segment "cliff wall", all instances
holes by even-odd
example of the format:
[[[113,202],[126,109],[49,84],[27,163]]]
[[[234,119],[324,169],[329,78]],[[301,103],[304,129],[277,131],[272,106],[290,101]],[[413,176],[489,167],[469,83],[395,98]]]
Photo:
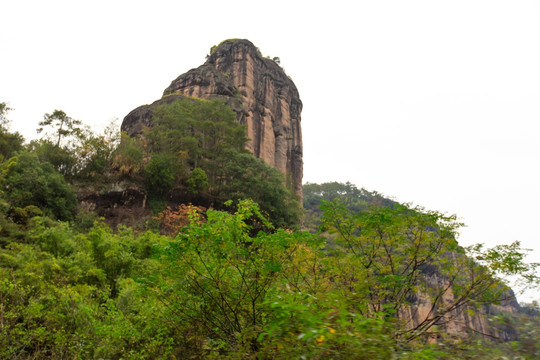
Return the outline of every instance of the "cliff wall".
[[[459,302],[448,279],[439,273],[435,272],[426,276],[424,280],[434,292],[440,294],[439,300],[435,306],[432,297],[420,292],[413,295],[412,304],[399,310],[399,318],[405,322],[407,329],[421,329],[428,324],[433,326],[428,332],[430,342],[436,342],[438,338],[449,336],[458,339],[462,339],[469,335],[481,335],[486,339],[495,339],[499,341],[512,341],[517,339],[517,332],[513,327],[503,322],[491,322],[490,317],[501,314],[516,315],[519,311],[519,305],[511,288],[504,292],[498,305],[487,303],[479,307],[469,305],[453,308]]]
[[[246,147],[255,156],[262,159],[269,165],[278,169],[284,173],[298,195],[302,197],[303,156],[301,126],[301,117],[302,103],[297,89],[293,82],[276,62],[262,56],[257,48],[247,40],[226,40],[214,48],[204,64],[177,77],[165,91],[162,99],[151,105],[144,105],[130,112],[125,118],[121,129],[131,136],[141,133],[143,126],[151,126],[152,106],[165,100],[172,95],[181,95],[200,98],[222,98],[231,106],[237,115],[238,122],[247,126],[247,137],[251,140]]]

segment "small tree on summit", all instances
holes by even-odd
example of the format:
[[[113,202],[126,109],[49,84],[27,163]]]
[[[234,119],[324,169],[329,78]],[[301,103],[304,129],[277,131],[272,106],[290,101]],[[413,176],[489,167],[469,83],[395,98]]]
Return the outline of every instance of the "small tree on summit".
[[[63,137],[70,136],[83,137],[83,131],[81,127],[82,123],[80,120],[76,120],[68,116],[64,111],[60,110],[53,110],[55,111],[51,114],[46,113],[44,116],[44,120],[39,123],[40,127],[37,129],[37,133],[41,133],[44,129],[45,126],[49,126],[53,128],[55,133],[57,137],[56,147],[60,147],[60,143]]]

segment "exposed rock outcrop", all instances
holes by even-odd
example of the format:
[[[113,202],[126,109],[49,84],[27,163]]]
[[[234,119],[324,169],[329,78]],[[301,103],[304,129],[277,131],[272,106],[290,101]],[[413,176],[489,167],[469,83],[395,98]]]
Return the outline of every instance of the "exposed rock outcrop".
[[[483,336],[487,339],[496,339],[500,341],[511,341],[517,339],[517,332],[513,327],[503,322],[490,322],[490,317],[502,314],[516,315],[519,310],[519,305],[512,290],[508,289],[502,295],[499,305],[487,303],[479,307],[469,305],[453,308],[458,302],[448,279],[437,272],[425,276],[425,281],[440,297],[438,305],[434,305],[431,297],[424,293],[419,292],[410,299],[411,305],[400,309],[399,316],[406,324],[408,329],[422,329],[424,324],[429,324],[434,326],[427,332],[430,337],[429,341],[435,342],[440,336],[450,336],[458,338],[473,334]]]
[[[167,100],[172,95],[182,95],[200,98],[221,98],[226,100],[236,113],[238,122],[247,126],[247,137],[252,140],[246,146],[256,157],[263,159],[269,165],[278,169],[286,175],[298,195],[302,197],[302,181],[303,171],[301,121],[302,104],[296,87],[293,82],[276,62],[262,56],[257,48],[248,40],[226,40],[214,48],[204,64],[197,68],[191,70],[175,79],[165,91],[162,99],[151,105],[141,106],[128,114],[122,124],[122,130],[132,136],[140,133],[143,127],[152,125],[152,106]]]

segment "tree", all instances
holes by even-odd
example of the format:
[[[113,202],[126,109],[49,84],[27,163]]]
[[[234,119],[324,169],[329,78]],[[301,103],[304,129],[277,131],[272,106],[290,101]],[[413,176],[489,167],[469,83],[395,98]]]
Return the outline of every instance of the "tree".
[[[77,233],[70,223],[54,221],[46,217],[35,217],[28,225],[23,241],[13,238],[7,245],[0,247],[0,359],[55,359],[96,358],[159,359],[172,358],[172,344],[174,340],[174,327],[168,326],[161,321],[160,303],[137,291],[138,287],[134,279],[153,271],[157,273],[162,271],[159,262],[149,258],[151,246],[165,242],[163,237],[149,232],[136,235],[129,229],[120,227],[115,233],[102,223],[98,223],[87,233]]]
[[[358,212],[367,211],[372,205],[391,206],[396,203],[376,192],[369,191],[363,188],[359,189],[352,183],[327,182],[321,184],[309,183],[303,184],[303,205],[305,210],[304,223],[304,227],[309,231],[315,233],[321,224],[321,220],[322,210],[319,208],[323,201],[331,201],[337,198],[351,211]]]
[[[344,292],[331,292],[333,279],[326,259],[331,260],[321,250],[321,239],[308,233],[279,230],[273,232],[253,231],[257,222],[271,226],[252,201],[240,201],[234,214],[208,209],[206,221],[195,211],[191,211],[191,221],[176,238],[160,249],[168,270],[148,279],[148,288],[167,309],[163,320],[175,324],[182,333],[188,333],[189,348],[197,347],[199,352],[192,356],[198,358],[214,355],[230,358],[333,358],[386,359],[394,355],[393,338],[382,319],[363,316],[349,306],[354,300]]]
[[[519,340],[514,345],[520,355],[524,356],[525,359],[536,359],[540,358],[540,332],[537,330],[540,329],[540,305],[536,300],[531,303],[525,304],[521,304],[521,309],[520,314],[517,319],[514,319],[515,325],[519,334]]]
[[[29,146],[31,152],[37,155],[42,163],[46,162],[51,164],[57,172],[58,172],[68,181],[72,180],[77,172],[77,156],[73,150],[73,149],[66,147],[57,147],[53,142],[48,139],[33,140]]]
[[[0,183],[4,192],[6,199],[10,204],[12,208],[22,208],[32,205],[36,206],[41,209],[48,212],[59,220],[70,220],[76,207],[76,198],[74,192],[66,183],[62,175],[55,171],[52,165],[46,162],[41,162],[36,154],[25,152],[9,159],[0,166],[1,170]]]
[[[221,204],[228,200],[253,199],[269,217],[274,225],[294,227],[300,223],[301,207],[293,192],[287,187],[283,174],[256,158],[245,149],[246,142],[245,127],[237,123],[235,114],[223,100],[205,100],[180,97],[169,103],[161,104],[153,109],[153,126],[144,130],[143,137],[152,158],[147,166],[146,179],[147,189],[155,193],[158,188],[163,190],[162,196],[175,184],[184,184],[189,192],[193,193],[202,190],[208,190],[204,195]],[[171,179],[165,168],[174,170]],[[162,170],[158,170],[158,162],[163,163]],[[157,185],[166,181],[169,186]],[[163,162],[165,158],[169,159],[167,165]]]
[[[174,159],[171,155],[158,153],[153,156],[145,168],[145,185],[148,192],[151,196],[160,197],[164,197],[169,191],[175,183],[175,166]]]
[[[223,151],[227,149],[234,149],[238,151],[245,151],[244,146],[247,140],[245,133],[245,127],[235,122],[236,116],[230,107],[223,100],[207,100],[187,98],[179,98],[170,103],[157,106],[153,111],[153,126],[145,130],[144,135],[148,140],[150,152],[160,152],[176,155],[184,152],[185,166],[191,169],[197,167],[206,168],[205,163],[211,161]]]
[[[81,140],[73,150],[76,154],[77,164],[77,175],[79,179],[93,179],[95,180],[104,174],[105,169],[112,165],[114,152],[119,144],[121,136],[116,123],[116,119],[113,119],[107,126],[102,134],[97,134],[87,130]]]
[[[121,177],[127,177],[132,178],[141,173],[144,167],[143,158],[144,158],[143,147],[139,139],[130,137],[124,132],[122,132],[120,141],[117,147],[112,154],[112,168],[118,171]]]
[[[7,117],[7,113],[13,109],[8,106],[6,102],[0,102],[0,126],[2,130],[6,130],[9,126],[10,121]]]
[[[0,102],[0,153],[1,157],[0,160],[6,159],[10,157],[18,151],[22,150],[24,140],[22,136],[18,132],[12,133],[9,130],[9,125],[11,121],[8,118],[8,112],[12,110],[5,102]]]
[[[82,124],[81,120],[76,120],[68,116],[64,111],[60,110],[54,110],[51,114],[47,113],[44,116],[44,120],[39,123],[40,127],[37,129],[37,133],[41,133],[46,127],[51,127],[56,135],[56,147],[60,147],[61,140],[66,137],[73,136],[81,138],[83,134],[81,126]]]
[[[62,111],[56,109],[53,114],[45,114],[46,121],[40,122],[41,127],[38,132],[43,131],[45,125],[56,129],[54,139],[49,135],[30,143],[31,150],[38,154],[41,160],[49,162],[69,181],[77,180],[81,181],[98,180],[105,174],[105,170],[113,164],[113,155],[120,139],[120,133],[114,119],[109,123],[102,134],[97,134],[92,131],[80,121],[71,119]]]
[[[189,192],[195,195],[199,193],[199,191],[203,191],[207,190],[209,185],[207,176],[205,172],[200,168],[196,168],[192,170],[192,171],[189,177],[186,181],[187,188],[188,192]]]
[[[391,206],[396,203],[376,192],[369,191],[363,188],[359,189],[352,183],[327,182],[322,184],[306,183],[303,187],[304,208],[320,212],[319,207],[322,201],[331,201],[337,198],[350,210],[356,212],[364,211],[368,210],[371,205]]]
[[[260,347],[259,336],[268,320],[268,306],[269,296],[283,279],[284,270],[304,238],[303,234],[292,234],[283,230],[279,230],[272,234],[262,232],[252,235],[253,223],[260,222],[270,229],[271,225],[261,213],[257,205],[247,199],[239,202],[235,214],[212,210],[207,210],[207,221],[203,221],[195,209],[191,213],[191,221],[174,240],[161,249],[169,270],[163,276],[155,279],[150,284],[157,297],[164,303],[169,311],[167,319],[192,332],[192,341],[196,339],[205,343],[199,349],[203,354],[205,349],[234,353],[235,351],[253,353]]]
[[[395,324],[394,336],[402,341],[408,342],[421,338],[426,338],[433,329],[443,330],[445,325],[467,310],[474,311],[475,307],[498,303],[512,295],[497,274],[519,274],[528,275],[530,270],[534,273],[535,264],[524,264],[521,258],[523,250],[511,245],[510,251],[487,251],[475,257],[487,261],[483,265],[468,255],[457,243],[457,230],[462,224],[457,221],[455,216],[449,216],[436,212],[400,205],[389,207],[373,207],[369,212],[353,213],[337,200],[323,203],[323,228],[337,235],[334,239],[337,246],[330,251],[335,266],[331,269],[337,291],[349,291],[355,300],[354,308],[366,317],[383,313],[385,321]],[[427,309],[420,316],[417,307],[421,298]]]
[[[292,190],[286,186],[283,174],[278,170],[267,165],[262,159],[258,159],[249,153],[242,153],[231,150],[222,152],[213,165],[220,167],[214,170],[218,180],[214,185],[213,191],[224,201],[228,200],[251,199],[260,205],[262,210],[276,227],[286,227],[295,228],[299,225],[302,212],[299,202]]]

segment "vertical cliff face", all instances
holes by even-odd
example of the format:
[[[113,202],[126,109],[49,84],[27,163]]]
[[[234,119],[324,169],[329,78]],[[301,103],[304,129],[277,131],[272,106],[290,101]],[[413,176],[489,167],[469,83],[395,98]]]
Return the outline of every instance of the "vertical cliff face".
[[[246,146],[256,157],[263,159],[269,165],[282,171],[291,182],[296,193],[301,197],[303,169],[301,123],[302,103],[295,85],[275,61],[263,57],[255,46],[247,40],[227,40],[214,48],[204,64],[181,75],[164,91],[163,102],[169,95],[182,95],[200,98],[223,98],[230,104],[237,115],[238,122],[247,126],[247,137],[252,140]],[[142,125],[151,126],[151,105],[136,109],[126,116],[121,129],[125,131],[132,136],[141,130]]]
[[[451,336],[457,338],[463,338],[470,334],[482,335],[487,339],[497,339],[501,341],[509,341],[516,340],[517,336],[516,330],[504,322],[490,322],[490,316],[505,314],[516,315],[519,310],[519,305],[512,290],[508,290],[502,295],[499,305],[487,303],[480,307],[474,307],[470,305],[465,305],[457,308],[453,308],[458,301],[449,280],[442,275],[436,272],[426,276],[424,280],[428,286],[440,295],[438,303],[434,305],[432,298],[425,293],[416,293],[410,306],[401,308],[399,312],[400,319],[406,323],[406,327],[411,330],[421,328],[425,324],[434,325],[429,332],[430,340],[434,342],[442,336]]]

